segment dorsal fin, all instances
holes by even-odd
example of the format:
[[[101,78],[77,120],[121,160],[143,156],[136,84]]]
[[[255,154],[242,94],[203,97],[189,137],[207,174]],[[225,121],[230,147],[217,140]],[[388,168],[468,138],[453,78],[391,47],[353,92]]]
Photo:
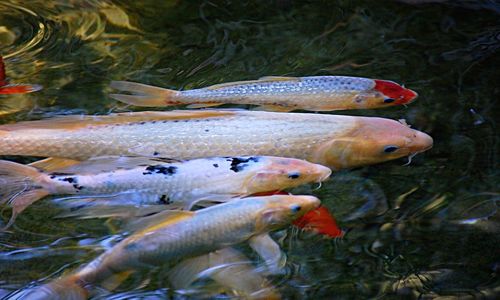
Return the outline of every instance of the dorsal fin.
[[[207,87],[205,88],[211,90],[212,90],[230,87],[239,85],[258,84],[263,82],[264,81],[268,82],[271,81],[300,81],[300,77],[294,77],[272,76],[265,76],[256,80],[242,81],[231,82],[218,84]]]
[[[141,236],[145,234],[168,226],[176,223],[182,220],[193,217],[195,214],[195,212],[189,211],[166,210],[159,213],[155,214],[151,216],[143,217],[127,224],[126,229],[129,231],[137,232],[133,235]]]
[[[67,173],[72,173],[82,175],[95,174],[105,172],[114,171],[118,169],[132,169],[142,165],[151,165],[171,163],[180,161],[160,158],[137,157],[131,156],[102,156],[93,158],[70,165],[57,169],[58,172]]]
[[[213,86],[206,87],[206,89],[210,90],[214,90],[224,88],[241,85],[245,85],[249,84],[260,83],[260,81],[258,80],[251,80],[247,81],[240,81],[224,83],[212,85]]]
[[[28,165],[44,171],[49,172],[69,167],[70,166],[75,165],[81,163],[81,161],[69,159],[61,158],[56,158],[50,157],[45,159],[34,162]]]
[[[176,120],[197,119],[230,116],[235,112],[227,111],[195,110],[191,111],[175,110],[176,111],[160,112],[151,111],[130,113],[120,113],[100,116],[78,115],[57,117],[35,121],[28,121],[4,125],[0,126],[0,130],[5,131],[10,131],[36,129],[53,129],[76,130],[90,126],[97,126],[114,125],[130,123]]]
[[[260,81],[299,81],[302,80],[298,77],[294,77],[278,76],[265,76],[258,79]]]

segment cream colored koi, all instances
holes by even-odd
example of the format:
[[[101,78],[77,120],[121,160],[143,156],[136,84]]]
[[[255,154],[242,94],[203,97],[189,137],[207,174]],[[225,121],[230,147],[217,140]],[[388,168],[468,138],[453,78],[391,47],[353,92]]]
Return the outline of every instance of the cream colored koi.
[[[177,207],[188,209],[197,201],[250,195],[255,193],[287,189],[311,182],[321,182],[327,179],[332,172],[329,168],[298,159],[262,156],[204,158],[182,161],[160,158],[128,157],[100,157],[81,162],[62,159],[51,159],[27,166],[7,161],[0,161],[0,203],[8,201],[13,210],[12,224],[15,216],[32,203],[48,195],[72,195],[77,197],[71,215],[94,217],[103,215],[107,217],[108,210],[102,209],[101,205],[135,207],[141,205],[162,205],[161,209]],[[65,201],[70,205],[73,201]],[[45,166],[50,163],[50,167]]]
[[[67,116],[37,121],[22,122],[0,126],[0,155],[21,155],[85,159],[93,156],[118,155],[131,155],[169,157],[179,159],[188,159],[215,156],[263,155],[289,157],[303,159],[337,169],[373,164],[411,155],[424,151],[432,147],[432,138],[424,133],[410,128],[396,121],[382,118],[300,113],[278,113],[258,111],[200,110],[194,111],[147,112],[113,114],[104,116]]]
[[[317,198],[310,196],[276,195],[272,196],[248,198],[231,201],[194,212],[174,211],[166,211],[151,217],[144,222],[139,222],[139,226],[148,225],[122,241],[73,274],[64,277],[30,292],[34,297],[50,299],[65,298],[79,299],[87,297],[87,287],[101,284],[110,289],[116,286],[135,270],[142,268],[150,268],[162,263],[173,262],[179,259],[193,257],[209,253],[233,245],[248,241],[260,255],[260,249],[274,248],[267,245],[255,247],[260,241],[270,242],[262,236],[268,236],[268,232],[283,228],[309,211],[318,207],[321,203]],[[28,294],[25,298],[30,299]]]
[[[314,111],[329,111],[334,110],[379,108],[410,103],[417,97],[416,93],[391,81],[358,77],[338,76],[284,77],[269,76],[252,81],[245,81],[225,83],[198,89],[179,91],[171,90],[132,82],[120,81],[115,81],[110,84],[112,88],[132,94],[110,94],[111,97],[122,102],[138,106],[160,106],[187,105],[191,108],[206,107],[232,103],[259,105],[263,110],[282,111],[289,111],[298,109]]]

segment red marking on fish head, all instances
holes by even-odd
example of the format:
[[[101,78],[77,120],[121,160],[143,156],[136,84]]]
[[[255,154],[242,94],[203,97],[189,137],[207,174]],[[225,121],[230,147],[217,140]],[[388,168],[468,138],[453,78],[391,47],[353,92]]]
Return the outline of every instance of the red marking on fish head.
[[[321,206],[316,209],[310,211],[303,216],[297,220],[293,222],[294,225],[300,228],[305,230],[312,231],[330,238],[342,237],[344,233],[338,226],[335,219],[326,207]]]
[[[379,80],[375,79],[375,85],[374,89],[380,92],[388,98],[383,102],[387,103],[391,103],[395,105],[407,104],[412,102],[416,99],[418,95],[415,91],[405,88],[394,82],[385,80]]]

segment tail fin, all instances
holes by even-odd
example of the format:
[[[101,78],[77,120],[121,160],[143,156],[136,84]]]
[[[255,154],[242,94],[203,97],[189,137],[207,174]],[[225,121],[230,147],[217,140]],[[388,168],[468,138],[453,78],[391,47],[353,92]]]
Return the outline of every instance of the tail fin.
[[[41,178],[44,174],[37,169],[32,167],[8,161],[0,161],[0,205],[7,203],[12,207],[12,215],[7,225],[2,229],[4,230],[12,225],[17,215],[23,211],[27,207],[36,201],[48,195],[49,192],[38,184]]]
[[[55,280],[49,283],[34,289],[23,295],[23,299],[61,299],[75,300],[88,299],[89,295],[87,290],[79,283],[80,281],[78,275],[72,275],[70,276],[64,277]]]
[[[176,96],[179,96],[180,92],[176,91],[143,84],[124,81],[111,81],[110,87],[121,91],[130,93],[130,95],[126,94],[110,94],[110,97],[116,100],[129,104],[137,106],[154,107],[165,106],[169,106],[181,104]]]

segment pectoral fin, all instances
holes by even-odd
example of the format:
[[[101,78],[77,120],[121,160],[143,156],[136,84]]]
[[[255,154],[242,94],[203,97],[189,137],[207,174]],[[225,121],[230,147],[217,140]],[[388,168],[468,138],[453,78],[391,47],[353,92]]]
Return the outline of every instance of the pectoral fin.
[[[234,292],[234,294],[247,299],[279,299],[279,294],[269,283],[253,266],[248,258],[240,252],[232,248],[224,248],[204,255],[189,259],[183,261],[173,268],[169,275],[169,279],[175,289],[187,289],[192,283],[201,278],[205,277],[209,277],[223,287],[228,292]]]
[[[255,251],[263,258],[268,269],[271,274],[281,274],[284,266],[286,262],[286,257],[282,252],[278,244],[266,233],[254,237],[249,240],[250,247]]]

